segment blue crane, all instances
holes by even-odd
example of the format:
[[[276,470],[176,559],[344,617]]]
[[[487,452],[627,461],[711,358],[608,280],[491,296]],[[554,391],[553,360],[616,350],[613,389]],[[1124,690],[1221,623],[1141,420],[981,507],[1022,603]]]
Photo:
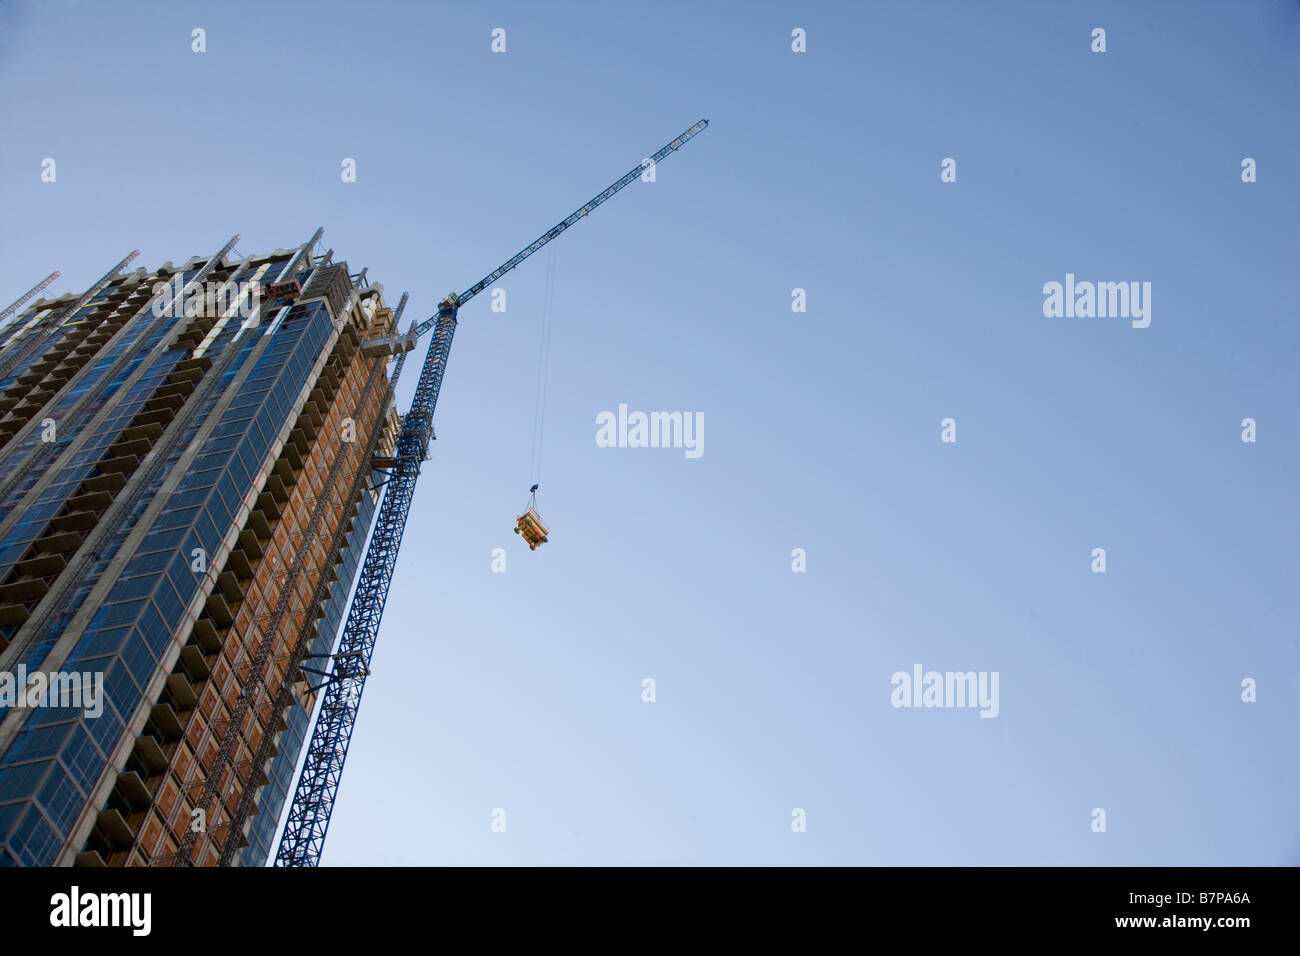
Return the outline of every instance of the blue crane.
[[[704,118],[616,180],[574,212],[460,294],[450,294],[439,304],[437,313],[406,334],[417,339],[432,328],[434,336],[426,354],[410,409],[403,419],[390,474],[333,663],[333,670],[322,689],[322,702],[276,855],[276,866],[318,866],[396,562],[422,462],[427,460],[433,417],[457,322],[458,310],[478,294],[708,127]]]

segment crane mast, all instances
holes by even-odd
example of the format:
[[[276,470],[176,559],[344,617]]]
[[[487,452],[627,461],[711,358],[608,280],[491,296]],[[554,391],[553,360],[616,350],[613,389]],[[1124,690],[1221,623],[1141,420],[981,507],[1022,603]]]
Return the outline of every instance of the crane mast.
[[[25,303],[38,294],[60,276],[60,271],[54,271],[17,300],[0,312],[0,326],[6,321]]]
[[[421,465],[427,458],[434,414],[461,306],[503,276],[706,128],[708,119],[702,119],[609,185],[597,195],[459,295],[451,294],[439,304],[438,313],[415,327],[417,337],[432,329],[434,335],[426,354],[410,409],[403,418],[394,461],[334,659],[333,672],[322,688],[322,701],[277,852],[275,866],[318,866],[341,776]]]

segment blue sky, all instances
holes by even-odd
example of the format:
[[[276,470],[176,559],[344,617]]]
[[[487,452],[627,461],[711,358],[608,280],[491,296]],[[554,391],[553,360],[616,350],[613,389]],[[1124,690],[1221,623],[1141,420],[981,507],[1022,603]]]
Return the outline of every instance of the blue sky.
[[[482,295],[463,310],[435,421],[439,437],[421,480],[324,857],[324,864],[1297,864],[1298,531],[1296,176],[1300,9],[1294,2],[1235,3],[495,4],[300,4],[0,3],[0,256],[5,303],[57,268],[60,292],[83,288],[134,247],[149,267],[216,250],[235,231],[245,253],[295,245],[324,225],[325,243],[423,318],[701,116],[710,129],[507,278],[504,315]],[[1045,318],[1042,286],[1066,277],[1152,283],[1151,327],[1112,318]],[[1000,673],[1000,713],[890,706],[892,673],[924,669]],[[702,413],[705,451],[596,447],[595,416],[618,407]],[[539,508],[551,524],[550,542],[532,554],[510,530],[527,497],[541,315],[553,265],[552,337]],[[57,159],[57,183],[40,182],[42,158]],[[357,160],[357,183],[340,182],[342,158]],[[940,420],[956,419],[957,442],[940,442]],[[1107,30],[1107,52],[1090,52],[1092,28]],[[206,29],[207,53],[191,53],[192,28]],[[1241,182],[1242,158],[1256,159],[1258,182]],[[957,182],[939,181],[944,157],[957,160]],[[806,549],[807,572],[791,572],[791,549]],[[807,30],[807,53],[791,52],[793,28]],[[1095,547],[1107,549],[1107,573],[1090,571]],[[806,289],[807,312],[791,312],[792,289]],[[792,809],[806,810],[807,833],[791,832]],[[1244,417],[1257,420],[1257,442],[1241,441]],[[506,810],[506,833],[490,832],[493,809]],[[490,52],[495,27],[506,29],[506,53]],[[1258,701],[1242,702],[1242,679],[1256,680]],[[507,573],[491,572],[496,547],[507,550]],[[1092,809],[1106,810],[1106,833],[1092,832]]]

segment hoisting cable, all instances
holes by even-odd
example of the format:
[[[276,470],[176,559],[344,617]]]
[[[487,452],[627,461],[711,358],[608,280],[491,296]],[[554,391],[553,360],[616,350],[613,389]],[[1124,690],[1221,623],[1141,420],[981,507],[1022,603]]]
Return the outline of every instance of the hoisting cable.
[[[539,341],[539,355],[535,411],[530,453],[529,476],[533,484],[533,494],[540,480],[545,419],[545,405],[549,379],[549,356],[551,337],[557,247],[552,245],[545,286],[543,308]]]

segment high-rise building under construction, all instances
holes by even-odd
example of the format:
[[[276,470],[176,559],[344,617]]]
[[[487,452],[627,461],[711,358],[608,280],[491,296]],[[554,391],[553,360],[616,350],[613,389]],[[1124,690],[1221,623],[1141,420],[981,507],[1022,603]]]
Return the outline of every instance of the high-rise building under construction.
[[[123,271],[131,257],[85,293],[37,301],[0,328],[0,865],[262,865],[268,858],[320,683],[374,514],[385,461],[391,462],[399,424],[389,379],[392,356],[412,341],[399,335],[382,289],[318,249],[319,232],[301,247],[246,258],[233,253],[234,239],[216,254],[154,270]]]

